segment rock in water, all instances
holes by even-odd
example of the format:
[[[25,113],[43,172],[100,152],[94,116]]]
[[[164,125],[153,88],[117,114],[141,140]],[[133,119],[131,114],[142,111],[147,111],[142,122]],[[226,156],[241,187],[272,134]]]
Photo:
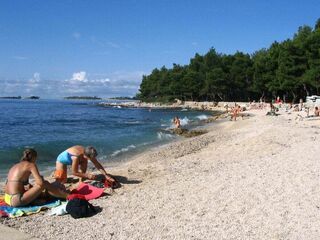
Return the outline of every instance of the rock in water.
[[[174,128],[176,129],[172,129],[172,131],[174,134],[181,135],[188,133],[188,129],[180,128]]]
[[[180,128],[174,128],[176,129],[172,129],[172,133],[186,137],[193,137],[201,135],[207,133],[207,131],[203,130],[193,130],[189,131],[188,129]]]
[[[193,137],[201,135],[207,133],[207,131],[203,130],[192,130],[184,134],[181,134],[185,137]]]

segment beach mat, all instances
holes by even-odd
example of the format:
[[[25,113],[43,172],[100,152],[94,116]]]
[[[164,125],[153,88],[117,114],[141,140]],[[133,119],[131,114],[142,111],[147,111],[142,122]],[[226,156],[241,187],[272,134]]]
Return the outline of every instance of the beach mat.
[[[46,203],[42,205],[35,206],[17,207],[12,207],[7,205],[4,201],[4,197],[2,196],[0,196],[0,217],[7,217],[14,218],[23,216],[28,215],[34,214],[46,209],[52,208],[60,205],[61,204],[60,200],[57,200]]]
[[[87,201],[90,200],[98,198],[104,193],[104,188],[98,188],[86,183],[80,183],[77,189],[72,190],[71,194],[79,194],[84,196],[84,197]]]

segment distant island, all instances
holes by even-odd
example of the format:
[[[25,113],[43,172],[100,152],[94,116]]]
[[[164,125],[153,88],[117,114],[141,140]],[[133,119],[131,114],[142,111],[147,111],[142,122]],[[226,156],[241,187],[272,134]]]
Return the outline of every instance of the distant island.
[[[25,97],[25,99],[40,99],[40,97],[38,96],[32,96],[28,97]]]
[[[70,96],[68,97],[64,97],[64,99],[72,100],[76,99],[85,100],[83,99],[88,100],[99,100],[103,99],[95,96]]]
[[[0,99],[20,99],[23,97],[19,96],[3,96],[5,97],[0,97]]]
[[[0,99],[41,99],[39,98],[41,97],[37,96],[23,97],[23,98],[20,96],[3,96],[5,97],[0,97]]]

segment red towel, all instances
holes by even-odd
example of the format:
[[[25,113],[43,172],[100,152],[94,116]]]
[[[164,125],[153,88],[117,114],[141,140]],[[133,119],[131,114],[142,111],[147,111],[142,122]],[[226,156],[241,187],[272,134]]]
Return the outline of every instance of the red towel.
[[[85,195],[74,193],[73,192],[77,190],[73,190],[70,195],[67,196],[67,200],[71,200],[76,198],[86,200]]]
[[[87,200],[90,200],[98,198],[104,193],[104,189],[95,187],[89,184],[84,183],[80,183],[77,189],[74,189],[71,193],[69,197],[74,198],[80,198],[84,197],[86,201]],[[68,198],[68,200],[72,200],[70,199]]]
[[[4,211],[0,210],[0,217],[8,217],[9,215]]]

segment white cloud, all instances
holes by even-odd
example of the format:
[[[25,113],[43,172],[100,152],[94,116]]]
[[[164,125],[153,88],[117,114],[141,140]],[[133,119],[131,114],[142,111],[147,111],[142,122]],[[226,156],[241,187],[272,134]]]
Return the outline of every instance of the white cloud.
[[[86,72],[84,71],[79,71],[81,72],[77,72],[73,73],[72,78],[67,81],[69,81],[74,82],[72,81],[76,82],[77,81],[86,83],[87,81],[88,83],[88,80],[86,76]]]
[[[40,82],[41,81],[40,77],[40,73],[36,72],[32,75],[34,76],[30,79],[29,80],[28,82],[31,84],[36,84]]]
[[[104,83],[102,84],[110,82],[110,79],[108,78],[104,78],[106,79],[95,79],[90,81],[90,82],[95,83]]]
[[[83,88],[75,87],[70,86],[72,87],[70,87],[67,89],[65,89],[65,94],[78,94],[82,93],[81,94],[86,92],[87,91]]]
[[[3,95],[1,96],[8,96],[12,94],[13,95],[20,95],[20,93],[19,89],[21,88],[21,84],[19,82],[13,81],[7,81],[3,82],[0,86],[3,91]]]
[[[64,80],[67,82],[73,84],[81,84],[82,86],[87,84],[89,85],[96,84],[100,85],[101,84],[105,84],[110,82],[110,79],[106,77],[104,78],[99,78],[95,79],[95,78],[88,79],[87,74],[85,71],[79,71],[81,72],[76,72],[72,74],[72,78],[70,79]]]
[[[64,81],[63,88],[66,94],[79,94],[99,96],[133,96],[137,93],[141,83],[142,75],[146,74],[145,72],[141,71],[128,72],[124,71],[120,71],[108,74],[89,74],[85,71],[80,71],[72,74],[72,78]]]
[[[37,95],[41,93],[44,93],[43,89],[43,85],[41,85],[41,82],[40,73],[36,72],[33,75],[33,77],[27,80],[16,80],[1,82],[0,80],[0,88],[4,90],[3,91],[2,96],[8,95],[15,96],[20,95],[24,96],[33,95]]]
[[[89,96],[111,97],[116,96],[134,96],[138,91],[141,81],[143,75],[148,74],[141,71],[135,71],[131,72],[125,71],[121,71],[110,73],[94,74],[96,73],[88,73],[82,70],[78,72],[74,72],[68,80],[61,80],[44,78],[36,71],[31,78],[27,79],[0,81],[0,89],[2,89],[1,96],[19,96],[17,95],[25,96],[36,95],[42,98],[63,97],[76,95]]]
[[[34,76],[28,80],[24,85],[25,85],[25,90],[28,94],[32,94],[35,90],[36,89],[40,87],[40,81],[41,81],[40,77],[40,73],[36,72],[32,75]]]

